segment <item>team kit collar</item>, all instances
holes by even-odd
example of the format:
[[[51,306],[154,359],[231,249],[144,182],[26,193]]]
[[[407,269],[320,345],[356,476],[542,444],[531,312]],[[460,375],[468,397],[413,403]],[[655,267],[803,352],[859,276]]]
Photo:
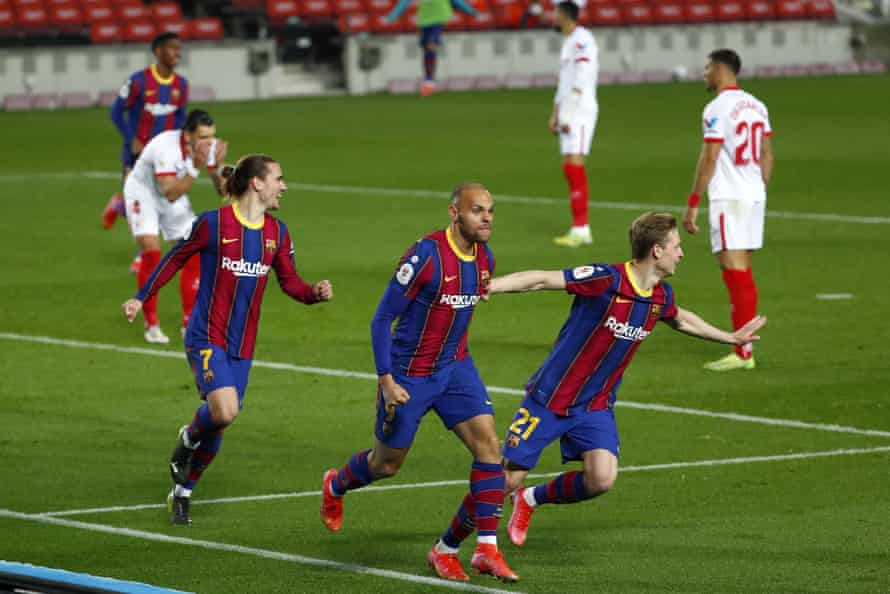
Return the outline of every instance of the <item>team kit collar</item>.
[[[476,259],[477,247],[475,241],[473,244],[473,255],[468,255],[462,252],[456,244],[453,239],[450,226],[445,229],[447,241],[452,250],[459,259],[466,262],[472,262]]]

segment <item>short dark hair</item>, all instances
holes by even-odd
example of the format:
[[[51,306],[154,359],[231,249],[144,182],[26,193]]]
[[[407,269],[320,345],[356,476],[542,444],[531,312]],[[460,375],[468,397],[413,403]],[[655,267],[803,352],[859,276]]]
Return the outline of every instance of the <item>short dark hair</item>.
[[[480,190],[488,192],[488,189],[481,183],[473,181],[465,181],[457,185],[453,190],[450,196],[450,204],[453,206],[457,206],[464,192],[472,190]]]
[[[151,45],[152,52],[154,52],[160,47],[172,40],[179,40],[180,36],[176,33],[167,31],[158,35],[152,40]]]
[[[642,260],[648,257],[654,245],[664,245],[671,231],[677,229],[677,221],[674,215],[666,213],[647,212],[640,216],[633,222],[629,231],[629,237],[631,245],[632,259],[637,260]]]
[[[214,126],[214,121],[207,111],[200,109],[193,109],[187,114],[183,129],[189,132],[195,132],[198,126]]]
[[[256,177],[264,178],[269,172],[269,164],[278,162],[268,155],[255,154],[242,157],[234,167],[230,166],[223,167],[221,174],[225,181],[224,191],[227,198],[234,199],[244,195],[249,188],[250,180]]]
[[[557,8],[560,11],[572,21],[577,21],[579,17],[580,9],[578,5],[573,1],[569,0],[565,0],[558,3]]]
[[[741,69],[741,57],[732,49],[723,48],[712,51],[708,56],[711,62],[723,64],[730,68],[735,75],[738,75]]]

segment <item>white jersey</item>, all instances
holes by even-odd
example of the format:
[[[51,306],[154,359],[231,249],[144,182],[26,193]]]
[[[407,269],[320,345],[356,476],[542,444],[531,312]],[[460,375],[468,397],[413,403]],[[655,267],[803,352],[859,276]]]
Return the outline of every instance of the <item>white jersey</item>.
[[[593,34],[582,26],[577,26],[565,39],[561,49],[559,80],[554,102],[559,105],[559,116],[561,121],[581,117],[593,117],[597,109],[596,90],[598,74],[598,48]],[[571,113],[563,113],[566,109]],[[580,95],[574,91],[580,91]]]
[[[173,176],[180,178],[186,176],[189,170],[193,169],[194,165],[191,157],[187,155],[184,136],[182,130],[172,130],[163,132],[152,138],[144,148],[126,182],[125,187],[131,184],[131,190],[144,194],[148,194],[160,201],[166,201],[156,181],[156,177]],[[212,150],[208,169],[214,169]]]
[[[714,175],[708,185],[708,200],[729,200],[763,202],[767,199],[760,163],[763,139],[772,134],[766,106],[754,96],[735,87],[729,87],[724,89],[704,108],[703,117],[704,143],[722,143]]]

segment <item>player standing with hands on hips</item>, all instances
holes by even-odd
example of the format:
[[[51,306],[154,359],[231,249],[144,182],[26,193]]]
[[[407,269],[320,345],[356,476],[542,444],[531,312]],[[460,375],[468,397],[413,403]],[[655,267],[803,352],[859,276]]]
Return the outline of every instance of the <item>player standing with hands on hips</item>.
[[[737,331],[757,315],[758,293],[751,266],[751,254],[762,247],[767,187],[772,176],[774,160],[771,138],[772,130],[766,106],[758,99],[738,87],[736,78],[741,68],[741,58],[732,49],[719,49],[710,53],[704,76],[708,91],[717,92],[717,97],[706,106],[703,113],[704,142],[697,165],[693,186],[683,220],[684,229],[692,235],[698,232],[697,220],[701,194],[707,189],[709,202],[709,221],[712,252],[716,254],[730,296],[732,325]],[[705,364],[705,368],[714,371],[750,370],[755,368],[752,344],[736,345],[734,352],[718,360]]]
[[[549,124],[550,132],[559,136],[560,150],[563,160],[562,168],[569,186],[572,226],[568,233],[553,239],[558,246],[577,247],[593,243],[588,218],[589,190],[584,158],[589,154],[598,115],[596,92],[598,73],[598,50],[593,34],[577,24],[580,5],[571,1],[562,1],[557,5],[554,24],[565,38],[561,50],[559,80]]]
[[[224,429],[234,422],[242,407],[256,339],[262,300],[270,269],[274,269],[280,287],[290,297],[307,305],[333,299],[332,285],[327,279],[309,286],[295,270],[294,250],[287,226],[268,212],[278,210],[281,194],[287,189],[279,163],[266,155],[250,155],[241,159],[235,168],[225,167],[225,193],[234,202],[219,209],[203,213],[196,219],[189,233],[167,254],[136,296],[122,305],[126,319],[132,322],[144,303],[196,254],[201,259],[201,280],[197,303],[185,337],[186,352],[201,398],[207,401],[197,409],[191,424],[181,428],[170,463],[170,472],[175,485],[168,498],[174,524],[190,524],[189,503],[192,490],[220,449]]]

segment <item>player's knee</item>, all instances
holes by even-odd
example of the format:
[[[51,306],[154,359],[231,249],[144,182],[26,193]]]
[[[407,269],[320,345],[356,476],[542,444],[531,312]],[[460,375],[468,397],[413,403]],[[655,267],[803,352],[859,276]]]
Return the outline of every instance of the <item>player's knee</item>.
[[[591,497],[605,493],[609,491],[613,488],[617,476],[613,473],[584,473],[584,486],[586,494]]]
[[[211,414],[214,424],[225,427],[231,425],[237,417],[239,413],[238,407],[223,407]]]
[[[369,459],[369,466],[373,476],[377,479],[381,479],[390,478],[396,475],[399,471],[402,464],[402,459],[374,460]]]
[[[480,438],[475,445],[476,457],[480,462],[491,463],[500,463],[500,459],[501,443],[499,437],[493,433]]]

